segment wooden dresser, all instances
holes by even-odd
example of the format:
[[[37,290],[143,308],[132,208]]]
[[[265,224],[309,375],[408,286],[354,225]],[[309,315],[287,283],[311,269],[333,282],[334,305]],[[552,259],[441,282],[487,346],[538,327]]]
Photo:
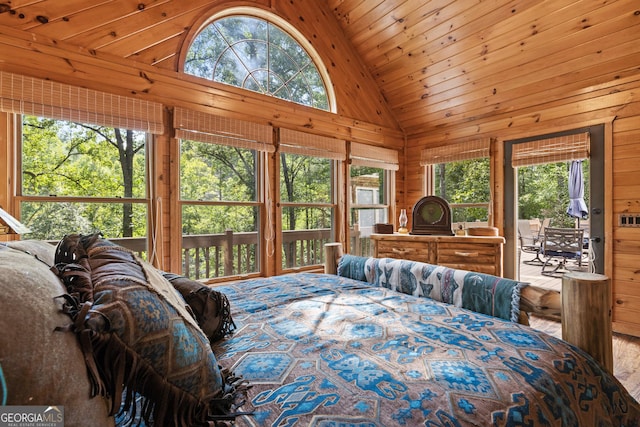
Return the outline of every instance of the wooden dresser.
[[[445,266],[453,268],[490,274],[502,277],[503,271],[503,246],[506,240],[500,236],[447,236],[396,234],[372,234],[371,238],[374,246],[374,257],[385,257],[410,260]]]

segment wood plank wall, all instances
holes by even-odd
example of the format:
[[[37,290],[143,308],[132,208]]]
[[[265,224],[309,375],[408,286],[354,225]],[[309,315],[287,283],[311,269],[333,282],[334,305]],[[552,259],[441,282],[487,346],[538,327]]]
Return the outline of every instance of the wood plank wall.
[[[605,123],[605,159],[605,200],[605,273],[612,278],[614,331],[640,336],[640,271],[637,266],[640,255],[640,228],[623,228],[618,225],[619,215],[623,213],[640,214],[640,174],[637,166],[640,162],[640,72],[636,74],[594,86],[577,96],[567,96],[563,99],[553,99],[518,114],[502,115],[468,122],[463,125],[454,126],[408,137],[406,151],[406,204],[410,206],[422,196],[423,168],[419,165],[420,151],[423,147],[485,136],[499,139],[493,152],[502,153],[503,141]],[[504,206],[502,169],[505,162],[499,153],[493,160],[497,173],[494,183],[494,225],[501,228],[504,221],[502,214]],[[634,67],[631,62],[626,67]]]
[[[125,59],[175,72],[180,66],[180,59],[199,28],[213,14],[230,7],[249,6],[274,14],[297,29],[317,52],[331,78],[336,95],[339,115],[399,131],[397,122],[391,113],[380,90],[351,44],[344,36],[341,29],[324,1],[310,2],[303,0],[280,1],[272,0],[257,0],[241,2],[232,2],[221,0],[159,1],[115,0],[99,2],[76,1],[70,2],[35,1],[10,1],[11,12],[0,13],[0,30],[20,30],[26,36],[25,43],[33,41],[44,44],[70,47],[74,51],[99,57]],[[83,78],[81,70],[76,70],[76,78]],[[63,70],[70,67],[61,63]]]
[[[629,228],[619,226],[619,215],[623,213],[640,214],[640,135],[640,100],[636,99],[625,107],[614,122],[612,155],[613,163],[612,203],[613,213],[613,259],[612,263],[613,279],[612,283],[613,299],[613,312],[614,330],[640,337],[640,270],[637,263],[640,258],[640,227]],[[636,94],[640,92],[640,83],[635,87]]]
[[[407,134],[406,159],[406,205],[410,206],[423,196],[423,169],[419,164],[420,150],[427,146],[435,146],[486,137],[496,138],[497,142],[492,149],[494,170],[494,224],[501,229],[504,222],[503,171],[503,141],[600,124],[605,125],[605,273],[612,278],[614,330],[640,336],[640,270],[636,267],[640,254],[640,229],[619,227],[618,220],[620,213],[640,213],[640,176],[637,172],[640,150],[640,13],[637,3],[626,1],[600,2],[564,0],[556,2],[530,2],[525,9],[513,7],[519,13],[497,25],[491,25],[478,10],[467,10],[468,26],[457,27],[457,13],[439,19],[452,25],[449,37],[456,38],[455,49],[446,50],[439,48],[447,41],[435,34],[429,43],[433,50],[426,49],[430,62],[428,71],[421,77],[428,106],[411,101],[411,91],[416,89],[396,70],[397,80],[389,79],[391,63],[373,70],[374,78],[383,73],[386,83],[380,86],[392,105]],[[507,8],[497,8],[489,13],[495,18]],[[394,38],[408,50],[412,40],[402,40]],[[404,75],[416,75],[420,70],[404,69]],[[439,31],[439,24],[434,20],[433,31]],[[395,101],[396,96],[405,98],[404,103]]]

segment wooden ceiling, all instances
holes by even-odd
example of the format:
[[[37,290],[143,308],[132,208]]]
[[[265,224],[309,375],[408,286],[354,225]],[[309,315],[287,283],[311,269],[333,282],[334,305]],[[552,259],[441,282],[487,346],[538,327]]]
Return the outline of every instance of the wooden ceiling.
[[[288,1],[308,14],[331,14],[377,85],[381,95],[399,126],[409,136],[419,136],[437,129],[479,123],[488,117],[507,118],[511,115],[535,114],[536,106],[554,99],[567,105],[567,99],[580,100],[584,94],[598,90],[607,91],[614,81],[638,78],[640,59],[640,6],[636,0],[602,1],[574,0],[423,0],[328,0],[324,3],[308,0]],[[84,52],[101,52],[167,69],[174,69],[187,33],[215,8],[221,9],[223,2],[216,0],[5,0],[0,6],[0,32],[3,26],[26,31],[77,47]],[[283,0],[255,0],[261,5],[276,11]],[[253,2],[225,2],[232,5],[249,4]]]
[[[537,0],[519,1],[475,1],[433,0],[429,1],[343,0],[329,0],[329,4],[347,36],[373,75],[393,112],[408,135],[418,135],[434,129],[469,122],[481,122],[488,117],[507,116],[535,110],[537,106],[555,99],[577,98],[598,86],[606,90],[607,84],[631,75],[637,79],[640,62],[640,3],[632,1]]]

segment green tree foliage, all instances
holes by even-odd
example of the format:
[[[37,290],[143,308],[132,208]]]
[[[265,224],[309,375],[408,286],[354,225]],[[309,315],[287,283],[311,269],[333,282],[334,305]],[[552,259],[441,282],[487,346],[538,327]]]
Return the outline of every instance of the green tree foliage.
[[[206,26],[193,41],[186,55],[184,69],[186,73],[227,84],[324,110],[329,109],[325,85],[315,64],[303,47],[288,34],[270,22],[255,17],[241,16],[228,16],[220,19]]]
[[[490,191],[490,166],[488,157],[480,159],[468,160],[436,165],[435,183],[436,195],[442,197],[452,204],[475,203],[487,203],[491,200]],[[470,207],[470,208],[453,209],[453,222],[487,221],[488,213],[486,208]]]
[[[568,184],[570,162],[560,162],[517,168],[518,190],[518,213],[519,219],[543,218],[551,218],[551,224],[555,227],[573,227],[575,223],[575,218],[570,217],[566,212],[569,203]],[[585,185],[585,201],[589,201],[589,161],[585,160],[582,165]]]
[[[281,153],[280,188],[281,202],[302,203],[310,205],[317,203],[332,203],[331,188],[331,160],[300,155]],[[283,229],[290,230],[325,228],[331,228],[331,215],[327,215],[326,209],[309,206],[298,209],[287,209],[287,221],[283,225]]]
[[[31,229],[30,238],[57,239],[63,234],[73,232],[89,233],[99,231],[110,237],[146,236],[146,205],[118,201],[116,198],[144,198],[146,194],[145,150],[146,136],[139,132],[26,116],[23,120],[22,161],[22,194],[26,196],[92,198],[97,200],[91,203],[85,199],[81,202],[48,200],[27,201],[22,204],[22,219]],[[103,199],[113,199],[112,203]]]
[[[284,205],[282,209],[282,227],[283,231],[304,230],[319,230],[331,228],[333,212],[332,208],[318,205],[320,203],[332,203],[332,166],[331,160],[301,155],[281,153],[280,182],[280,198]],[[318,264],[321,258],[321,248],[317,248],[311,252],[300,247],[301,242],[296,241],[288,243],[283,241],[283,266],[287,268],[303,265]],[[301,260],[297,255],[301,253]],[[296,205],[287,205],[289,203]]]
[[[252,150],[207,143],[182,140],[181,145],[181,199],[186,200],[239,201],[253,201],[257,200],[256,191],[256,152]]]
[[[450,203],[472,203],[485,202],[490,199],[490,171],[488,158],[484,158],[479,160],[470,160],[438,165],[440,169],[446,168],[446,180],[436,179],[436,186],[440,187],[442,196],[447,199]]]
[[[255,202],[257,198],[257,153],[253,150],[199,142],[182,140],[181,145],[180,174],[181,190],[181,199],[185,201],[225,202],[230,203],[197,205],[184,204],[182,220],[184,234],[198,234],[221,233],[230,230],[237,232],[257,230],[259,220],[256,207],[249,205],[237,205],[243,202]]]

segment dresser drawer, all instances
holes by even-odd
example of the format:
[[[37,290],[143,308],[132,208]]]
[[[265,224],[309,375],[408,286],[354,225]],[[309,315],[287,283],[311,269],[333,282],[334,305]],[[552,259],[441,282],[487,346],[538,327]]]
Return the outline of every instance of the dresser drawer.
[[[376,256],[380,258],[386,257],[390,258],[403,259],[428,263],[435,263],[436,258],[433,244],[428,244],[417,242],[377,241],[377,251]]]
[[[437,258],[437,264],[454,268],[496,275],[500,274],[499,268],[501,260],[499,248],[495,245],[467,244],[454,243],[456,244],[440,243],[438,247]]]

